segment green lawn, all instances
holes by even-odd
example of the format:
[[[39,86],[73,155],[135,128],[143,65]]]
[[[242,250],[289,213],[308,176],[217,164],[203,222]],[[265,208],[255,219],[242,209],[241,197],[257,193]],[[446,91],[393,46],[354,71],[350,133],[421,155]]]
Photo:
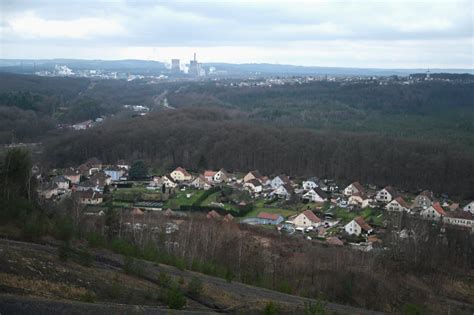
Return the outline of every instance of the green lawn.
[[[299,211],[292,209],[277,207],[265,207],[265,200],[257,200],[254,204],[254,210],[253,210],[247,214],[244,218],[255,217],[261,212],[273,213],[280,214],[284,217],[286,218],[292,215],[299,213]]]
[[[206,191],[202,190],[188,190],[184,191],[177,191],[175,195],[171,196],[170,195],[170,199],[168,199],[164,205],[164,208],[179,209],[181,205],[191,205]],[[187,194],[191,194],[190,198],[187,198]]]
[[[335,207],[335,208],[331,210],[337,218],[342,219],[343,223],[347,223],[349,222],[356,217],[359,216],[363,217],[366,222],[370,223],[370,221],[372,221],[377,225],[381,225],[381,224],[383,220],[383,215],[375,210],[371,208],[366,208],[359,212],[350,211],[352,212],[350,212],[343,208],[337,207]]]
[[[207,197],[201,204],[203,206],[213,206],[212,203],[218,203],[217,198],[220,194],[222,192],[218,191]],[[224,207],[222,208],[228,211],[239,211],[238,207],[232,204],[227,203],[223,203]]]
[[[125,201],[130,202],[134,201],[136,199],[140,199],[153,201],[157,201],[161,200],[161,189],[155,190],[149,190],[144,187],[133,187],[131,188],[121,188],[113,191],[112,194],[113,200]]]

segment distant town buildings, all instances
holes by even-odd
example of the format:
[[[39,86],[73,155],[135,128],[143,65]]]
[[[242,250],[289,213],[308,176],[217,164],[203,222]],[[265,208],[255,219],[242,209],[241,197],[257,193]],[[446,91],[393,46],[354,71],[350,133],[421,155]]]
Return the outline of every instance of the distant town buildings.
[[[196,57],[196,53],[194,53],[194,59],[190,61],[190,67],[189,65],[188,75],[197,77],[198,76],[204,76],[205,74],[204,68],[203,70],[202,68],[202,64],[197,61]]]
[[[179,73],[181,72],[180,67],[180,60],[178,59],[172,59],[171,62],[171,72],[177,74],[175,73]]]

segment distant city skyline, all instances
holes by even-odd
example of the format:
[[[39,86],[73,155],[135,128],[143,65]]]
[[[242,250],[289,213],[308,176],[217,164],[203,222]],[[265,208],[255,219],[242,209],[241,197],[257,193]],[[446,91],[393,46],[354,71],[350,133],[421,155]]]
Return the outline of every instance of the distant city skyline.
[[[0,5],[2,13],[0,27],[0,58],[19,59],[40,59],[63,58],[112,60],[125,59],[153,60],[170,63],[172,59],[180,59],[182,64],[191,61],[195,51],[200,62],[253,63],[266,63],[329,67],[388,68],[474,68],[474,47],[473,2],[469,0],[449,1],[345,1],[320,1],[202,2],[176,1],[172,2],[128,1],[115,2],[103,1],[17,1],[3,0]]]

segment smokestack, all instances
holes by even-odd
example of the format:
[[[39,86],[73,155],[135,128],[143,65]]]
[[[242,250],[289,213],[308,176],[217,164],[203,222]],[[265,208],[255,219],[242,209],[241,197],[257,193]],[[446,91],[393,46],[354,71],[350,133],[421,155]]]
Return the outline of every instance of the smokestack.
[[[194,51],[194,61],[196,61],[196,53]]]

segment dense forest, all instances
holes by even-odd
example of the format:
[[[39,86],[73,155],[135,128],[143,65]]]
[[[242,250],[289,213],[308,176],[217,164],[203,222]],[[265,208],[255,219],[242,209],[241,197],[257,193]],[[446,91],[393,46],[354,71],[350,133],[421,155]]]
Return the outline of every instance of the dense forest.
[[[424,139],[444,139],[474,147],[474,84],[431,81],[408,85],[397,84],[381,85],[375,80],[356,83],[336,82],[319,82],[297,85],[290,85],[266,87],[237,87],[219,86],[209,83],[186,85],[177,92],[169,95],[170,104],[176,107],[203,106],[215,106],[235,109],[245,112],[249,119],[259,122],[302,127],[320,130],[358,132],[370,132],[398,137]]]
[[[470,174],[474,174],[474,154],[455,145],[442,142],[390,138],[371,134],[313,131],[305,129],[264,126],[246,121],[238,114],[222,110],[198,109],[184,109],[172,111],[164,111],[132,119],[110,121],[98,127],[82,132],[62,136],[51,141],[47,149],[49,161],[58,166],[68,166],[80,163],[93,156],[111,163],[119,159],[145,159],[154,165],[172,168],[179,165],[197,170],[199,161],[205,161],[205,167],[242,171],[257,169],[266,174],[286,173],[295,176],[326,176],[346,182],[356,180],[383,185],[389,184],[412,190],[427,188],[463,197],[473,197],[474,182]]]

